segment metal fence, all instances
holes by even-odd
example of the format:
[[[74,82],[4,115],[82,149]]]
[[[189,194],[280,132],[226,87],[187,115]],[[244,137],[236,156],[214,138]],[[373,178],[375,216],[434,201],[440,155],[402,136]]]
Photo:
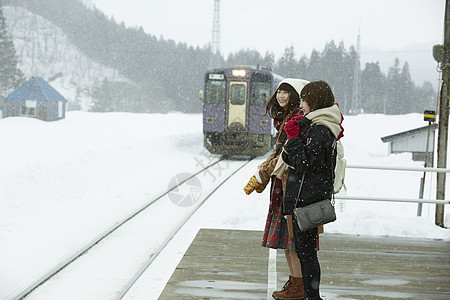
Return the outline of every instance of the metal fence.
[[[405,202],[418,203],[446,204],[450,204],[450,200],[425,199],[411,198],[401,198],[379,197],[355,196],[348,196],[336,194],[334,199],[352,200],[375,201]],[[442,168],[408,167],[393,167],[391,166],[387,167],[379,166],[357,165],[347,165],[346,168],[349,169],[359,169],[378,170],[401,171],[431,172],[450,173],[450,169],[446,168]]]

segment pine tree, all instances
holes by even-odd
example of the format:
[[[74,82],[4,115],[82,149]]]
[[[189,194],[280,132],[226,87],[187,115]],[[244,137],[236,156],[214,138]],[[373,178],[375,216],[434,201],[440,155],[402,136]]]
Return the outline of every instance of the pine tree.
[[[387,108],[386,114],[400,114],[402,105],[401,101],[402,95],[402,90],[398,88],[401,86],[401,76],[400,74],[401,70],[400,66],[400,62],[397,57],[393,66],[389,67],[387,78],[388,83],[387,86],[387,97],[386,110]]]
[[[283,55],[279,60],[278,59],[276,72],[281,75],[285,77],[298,77],[297,75],[298,71],[298,67],[297,62],[295,58],[295,51],[293,46],[291,46],[286,48]]]
[[[385,113],[386,109],[385,106],[386,94],[385,96],[386,86],[386,76],[382,73],[378,62],[369,62],[371,63],[366,63],[365,68],[362,72],[361,77],[362,107],[364,108],[364,112],[369,113]]]
[[[275,65],[275,61],[274,54],[273,52],[266,51],[266,53],[263,59],[262,66],[271,69],[269,70],[273,70]]]
[[[413,104],[416,103],[415,98],[416,94],[414,82],[412,80],[409,70],[409,66],[408,62],[405,62],[401,70],[400,76],[401,82],[401,86],[398,88],[401,88],[402,92],[401,104],[400,111],[401,114],[414,112],[413,109]]]
[[[18,86],[24,81],[23,74],[17,66],[17,59],[13,41],[11,36],[8,32],[6,26],[6,22],[3,13],[3,9],[0,5],[0,95],[4,96]]]

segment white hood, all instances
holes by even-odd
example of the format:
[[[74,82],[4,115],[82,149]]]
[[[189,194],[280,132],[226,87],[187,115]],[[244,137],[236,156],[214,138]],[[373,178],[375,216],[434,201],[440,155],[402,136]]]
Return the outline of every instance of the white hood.
[[[309,83],[310,82],[302,79],[292,78],[286,78],[280,82],[278,86],[279,87],[282,83],[286,83],[292,86],[300,96],[301,91],[305,85]]]

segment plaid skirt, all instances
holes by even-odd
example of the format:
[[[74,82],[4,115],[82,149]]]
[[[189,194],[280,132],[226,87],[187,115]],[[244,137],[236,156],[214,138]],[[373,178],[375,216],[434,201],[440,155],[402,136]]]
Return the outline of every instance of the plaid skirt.
[[[262,246],[270,248],[279,249],[288,249],[295,250],[295,246],[294,239],[290,239],[289,235],[286,220],[282,213],[282,200],[283,196],[282,185],[282,181],[274,176],[272,177],[271,194],[271,199],[263,237]]]

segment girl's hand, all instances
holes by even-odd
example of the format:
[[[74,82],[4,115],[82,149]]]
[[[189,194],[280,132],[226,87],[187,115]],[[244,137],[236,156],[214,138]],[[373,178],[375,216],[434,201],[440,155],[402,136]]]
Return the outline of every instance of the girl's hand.
[[[287,135],[287,138],[290,139],[296,137],[298,137],[300,134],[300,127],[298,121],[304,116],[300,115],[294,117],[286,123],[285,127],[284,128]]]
[[[255,176],[255,175],[251,177],[249,181],[244,188],[244,192],[248,195],[251,194],[254,190],[260,187],[261,183],[259,183]]]

